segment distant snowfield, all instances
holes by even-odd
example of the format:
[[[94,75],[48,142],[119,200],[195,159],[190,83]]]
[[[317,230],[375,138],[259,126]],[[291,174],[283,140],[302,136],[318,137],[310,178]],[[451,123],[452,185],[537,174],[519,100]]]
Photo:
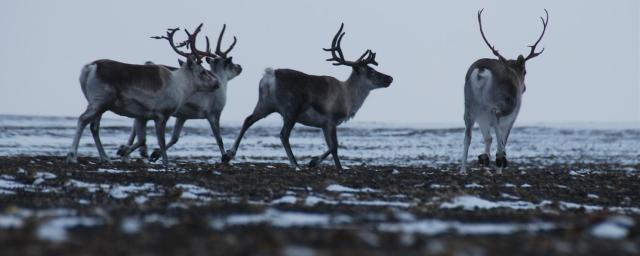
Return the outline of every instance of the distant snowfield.
[[[511,134],[507,149],[510,161],[531,167],[538,165],[558,163],[585,163],[604,162],[631,165],[640,163],[640,123],[568,123],[564,124],[518,124]],[[346,165],[359,165],[363,163],[370,165],[441,165],[458,164],[462,148],[463,131],[459,124],[389,124],[358,122],[349,122],[339,129],[338,134],[340,145],[339,153]],[[66,155],[74,133],[77,119],[57,117],[35,117],[0,115],[0,155],[49,155],[62,156]],[[236,156],[236,161],[287,163],[286,156],[278,136],[280,127],[278,123],[266,122],[260,123],[248,131]],[[220,154],[206,122],[199,120],[188,121],[178,144],[169,151],[169,157],[208,157],[219,162]],[[319,129],[297,125],[292,134],[291,143],[295,155],[304,162],[326,150],[326,145]],[[130,131],[131,120],[123,118],[103,119],[101,135],[108,154],[114,158],[119,145],[125,142]],[[88,127],[80,141],[79,156],[98,156]],[[223,139],[227,148],[232,144],[239,130],[239,124],[222,127]],[[480,134],[476,129],[470,151],[470,161],[483,151],[483,146]],[[149,122],[148,137],[147,141],[150,147],[155,147],[156,141],[152,127],[153,123]],[[167,139],[171,136],[169,127],[167,134]]]

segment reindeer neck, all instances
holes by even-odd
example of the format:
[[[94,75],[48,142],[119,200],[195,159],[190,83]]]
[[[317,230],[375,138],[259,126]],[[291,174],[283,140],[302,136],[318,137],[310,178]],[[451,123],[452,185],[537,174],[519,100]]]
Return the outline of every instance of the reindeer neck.
[[[349,103],[350,108],[348,112],[348,118],[353,117],[362,105],[369,94],[370,90],[368,86],[359,75],[357,75],[355,71],[352,71],[350,77],[344,82],[347,92],[349,99],[350,105]]]
[[[186,74],[184,70],[178,69],[179,70],[172,71],[170,79],[171,84],[168,88],[170,97],[176,97],[174,98],[180,105],[184,102],[191,96],[196,93],[195,84],[194,86],[193,82],[190,77]]]

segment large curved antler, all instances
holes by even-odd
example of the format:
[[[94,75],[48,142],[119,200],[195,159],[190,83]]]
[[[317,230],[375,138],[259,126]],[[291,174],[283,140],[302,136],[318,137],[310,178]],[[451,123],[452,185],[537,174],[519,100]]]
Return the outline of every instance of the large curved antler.
[[[235,35],[233,38],[233,42],[227,50],[223,52],[222,50],[221,52],[221,43],[224,33],[226,29],[226,24],[224,24],[222,29],[220,33],[217,41],[216,52],[217,55],[223,58],[227,58],[228,57],[228,53],[233,49],[237,42],[237,39]],[[208,43],[208,39],[207,37],[207,41]]]
[[[150,38],[157,39],[163,39],[167,40],[172,48],[177,54],[187,58],[193,54],[190,53],[186,53],[178,49],[188,44],[188,40],[177,45],[175,45],[174,38],[175,33],[181,28],[177,27],[175,28],[169,29],[168,28],[165,36],[153,36]]]
[[[378,64],[375,60],[376,54],[369,49],[364,52],[356,61],[349,61],[345,60],[344,55],[341,48],[341,42],[345,34],[343,31],[344,23],[341,23],[340,28],[333,38],[330,48],[323,48],[324,52],[325,51],[331,52],[332,58],[327,59],[327,61],[335,61],[334,65],[338,66],[339,65],[353,66],[360,65],[365,65],[372,64],[377,66]]]
[[[481,17],[482,11],[483,13],[484,8],[480,10],[479,10],[477,15],[479,26],[479,30],[480,28],[481,35],[484,41],[487,45],[492,51],[494,55],[498,57],[500,61],[505,62],[506,62],[506,59],[501,55],[499,53],[495,48],[495,47],[491,45],[485,36],[482,25]]]
[[[544,52],[544,48],[539,52],[535,53],[535,49],[545,34],[548,23],[549,17],[548,11],[545,8],[544,10],[546,14],[546,20],[541,17],[540,18],[542,22],[543,26],[543,30],[540,36],[536,42],[533,45],[527,46],[531,48],[531,50],[529,54],[525,59],[525,61],[536,57]]]

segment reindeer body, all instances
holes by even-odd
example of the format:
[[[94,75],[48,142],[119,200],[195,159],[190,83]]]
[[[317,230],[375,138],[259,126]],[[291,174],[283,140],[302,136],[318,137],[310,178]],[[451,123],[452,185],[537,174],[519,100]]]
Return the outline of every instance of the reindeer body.
[[[332,41],[332,47],[324,50],[332,52],[332,57],[328,61],[336,61],[335,65],[346,65],[352,67],[352,73],[346,81],[340,81],[334,77],[310,75],[299,71],[288,69],[266,69],[259,85],[259,98],[252,114],[245,119],[243,126],[233,146],[223,157],[223,162],[229,162],[235,155],[246,130],[259,120],[275,112],[279,113],[283,119],[283,126],[280,134],[280,138],[292,168],[300,169],[290,147],[289,139],[291,131],[296,123],[323,129],[324,136],[329,148],[326,152],[312,159],[308,166],[316,166],[330,154],[332,154],[337,169],[342,169],[338,155],[337,126],[353,117],[362,105],[371,90],[388,87],[393,79],[389,76],[376,71],[367,64],[378,65],[375,61],[375,53],[368,50],[356,61],[346,61],[340,48],[340,42],[344,35],[342,26]]]
[[[192,50],[203,56],[207,56],[206,61],[209,65],[210,71],[218,80],[220,87],[216,90],[212,92],[197,92],[192,96],[176,111],[172,114],[176,119],[171,140],[167,145],[167,150],[177,143],[179,139],[181,131],[186,121],[192,119],[206,119],[209,123],[217,144],[222,155],[225,154],[223,141],[220,132],[219,120],[222,112],[226,104],[226,99],[228,82],[236,77],[243,71],[240,65],[233,63],[232,58],[228,54],[233,48],[238,40],[235,37],[232,45],[225,52],[220,49],[221,40],[226,29],[226,24],[225,24],[218,38],[218,42],[215,53],[212,53],[209,48],[209,41],[207,37],[207,52],[200,52],[193,43]],[[131,148],[137,132],[146,130],[145,123],[140,120],[136,120],[127,144],[120,147],[118,154],[125,157],[136,148]],[[161,152],[159,148],[155,149],[150,157],[150,161],[156,161],[160,156]],[[146,158],[146,144],[139,142],[141,155]],[[136,135],[144,141],[145,133]],[[164,66],[170,69],[176,69],[169,66]],[[145,64],[153,65],[152,61]],[[144,127],[136,127],[136,125],[141,125]]]
[[[70,163],[77,161],[77,150],[81,135],[87,124],[91,124],[91,131],[99,153],[101,161],[109,161],[99,137],[99,125],[102,114],[107,111],[111,111],[119,115],[135,118],[137,123],[148,120],[154,120],[158,142],[162,151],[163,164],[166,166],[168,162],[166,154],[164,139],[164,132],[167,120],[187,99],[198,91],[214,91],[219,86],[216,78],[197,63],[198,56],[180,52],[173,44],[173,35],[178,29],[168,31],[169,40],[175,51],[188,58],[179,69],[170,69],[164,66],[156,65],[140,65],[128,64],[110,60],[98,60],[86,65],[82,68],[79,80],[83,93],[89,104],[86,110],[79,118],[75,136],[66,161]],[[137,129],[144,126],[136,125]]]
[[[545,34],[548,18],[548,12],[546,20],[541,17],[544,29],[542,33],[534,45],[530,46],[531,52],[526,58],[521,55],[515,60],[506,60],[488,41],[483,32],[481,17],[482,9],[478,13],[478,19],[481,35],[487,45],[498,59],[480,59],[473,63],[468,70],[465,77],[464,97],[465,111],[464,115],[465,129],[464,146],[460,173],[466,173],[466,167],[473,126],[477,122],[482,133],[485,146],[484,153],[478,156],[479,163],[487,167],[490,162],[490,150],[492,142],[491,130],[494,129],[497,142],[496,162],[498,174],[502,172],[502,168],[507,167],[506,148],[507,141],[511,130],[519,113],[522,102],[522,96],[526,89],[524,80],[526,73],[525,62],[541,54],[544,50],[536,53],[535,48]]]
[[[302,72],[289,69],[267,69],[260,83],[260,101],[266,109],[272,109],[282,115],[291,114],[297,116],[297,122],[307,126],[321,128],[329,124],[334,124],[338,125],[353,117],[364,102],[369,93],[368,89],[355,84],[355,79],[344,81],[340,81],[333,77],[309,75]],[[289,104],[282,104],[278,102],[289,102]]]

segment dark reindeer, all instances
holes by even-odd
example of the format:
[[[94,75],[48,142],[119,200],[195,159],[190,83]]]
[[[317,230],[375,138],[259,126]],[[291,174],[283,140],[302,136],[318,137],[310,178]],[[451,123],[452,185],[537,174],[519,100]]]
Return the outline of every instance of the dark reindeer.
[[[235,36],[233,42],[226,51],[221,51],[221,43],[226,27],[225,23],[220,33],[217,42],[215,53],[211,53],[209,38],[206,36],[206,51],[201,51],[196,48],[195,41],[197,35],[200,30],[199,26],[193,34],[188,33],[189,37],[195,39],[188,44],[192,51],[196,52],[200,56],[204,56],[207,63],[209,64],[210,70],[216,77],[221,87],[213,92],[199,92],[190,97],[185,104],[176,111],[173,115],[176,119],[171,139],[166,147],[167,150],[178,142],[182,128],[187,120],[192,119],[206,119],[209,123],[222,156],[225,152],[222,138],[220,132],[219,120],[222,112],[226,104],[227,86],[228,82],[239,75],[242,71],[242,67],[238,64],[234,64],[232,58],[229,54],[236,44],[237,40]],[[132,145],[136,136],[136,123],[141,121],[135,121],[127,146],[121,146],[117,153],[122,157],[131,152],[129,149]],[[161,155],[161,150],[157,147],[150,156],[150,161],[156,161]],[[146,145],[142,144],[140,148],[142,157],[146,157]],[[159,37],[163,40],[167,37]],[[170,69],[176,69],[171,67],[166,67]],[[143,131],[146,129],[139,129]]]
[[[376,54],[369,50],[365,51],[356,61],[346,61],[340,46],[344,34],[342,25],[334,37],[330,48],[324,50],[330,52],[333,56],[326,61],[333,61],[336,66],[342,65],[352,67],[352,73],[346,81],[340,81],[334,77],[309,75],[298,71],[287,69],[275,69],[267,68],[259,85],[259,98],[252,114],[245,119],[243,126],[233,146],[223,157],[223,162],[227,163],[233,159],[246,130],[259,120],[274,112],[278,112],[283,117],[283,126],[280,134],[280,138],[292,167],[300,169],[290,147],[289,139],[291,131],[296,123],[318,128],[322,128],[327,145],[329,149],[321,155],[313,158],[309,163],[310,167],[318,165],[331,153],[337,169],[342,169],[338,154],[337,126],[353,117],[361,106],[371,90],[387,87],[392,83],[392,77],[379,72],[368,66],[369,64],[378,65],[375,59]]]
[[[534,44],[530,46],[530,52],[528,56],[519,55],[516,60],[506,60],[487,40],[483,31],[481,17],[483,9],[477,13],[480,32],[484,41],[498,59],[479,59],[471,65],[466,74],[465,81],[465,111],[464,115],[465,127],[464,148],[460,173],[466,173],[466,164],[473,126],[477,121],[483,135],[485,147],[484,153],[478,156],[480,165],[488,166],[490,162],[490,149],[492,141],[490,128],[494,128],[498,143],[496,156],[497,174],[502,173],[502,168],[507,167],[506,144],[512,127],[518,115],[521,105],[522,96],[526,89],[525,82],[526,69],[525,65],[527,61],[540,55],[544,50],[536,52],[536,47],[543,37],[547,27],[549,16],[545,8],[546,19],[540,17],[543,25],[542,33]]]
[[[138,120],[154,120],[157,139],[162,152],[163,164],[168,165],[164,138],[166,123],[171,114],[177,110],[190,97],[198,91],[211,92],[218,88],[218,80],[209,72],[200,65],[201,59],[197,52],[187,53],[180,51],[173,41],[173,37],[178,28],[168,30],[166,37],[174,51],[180,55],[186,57],[186,61],[178,69],[172,70],[160,65],[137,65],[121,63],[111,60],[98,60],[86,65],[82,68],[79,80],[84,95],[89,103],[86,110],[79,118],[76,132],[70,151],[67,156],[66,163],[72,163],[77,162],[77,149],[81,135],[87,124],[91,124],[90,129],[100,156],[100,161],[109,161],[99,137],[99,127],[102,114],[107,111],[111,111],[119,115],[134,118]]]

